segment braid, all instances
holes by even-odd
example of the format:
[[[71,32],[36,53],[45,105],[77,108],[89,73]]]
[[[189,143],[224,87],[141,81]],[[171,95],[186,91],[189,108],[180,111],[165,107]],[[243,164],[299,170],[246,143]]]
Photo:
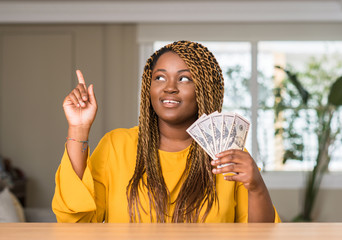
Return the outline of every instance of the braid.
[[[221,69],[212,53],[205,47],[198,43],[186,41],[180,41],[167,45],[153,54],[147,61],[142,78],[141,99],[139,125],[138,146],[135,171],[127,187],[128,210],[130,215],[130,222],[141,221],[140,208],[146,213],[141,205],[139,195],[139,187],[143,186],[147,188],[150,207],[150,214],[151,222],[154,221],[152,214],[152,208],[156,213],[156,222],[165,222],[168,215],[168,207],[170,203],[170,194],[168,190],[163,177],[158,153],[159,141],[158,118],[152,107],[150,100],[150,89],[152,73],[153,68],[160,56],[166,52],[171,51],[177,54],[181,57],[188,67],[195,84],[196,99],[198,106],[198,116],[204,114],[209,114],[215,111],[221,111],[223,100],[224,83]],[[182,185],[179,193],[174,203],[175,207],[172,217],[172,222],[196,222],[205,220],[217,198],[216,191],[216,179],[211,172],[212,168],[210,162],[210,158],[194,140],[187,156],[186,168],[182,177],[184,181]],[[206,205],[206,210],[200,220],[200,213]],[[146,183],[143,176],[146,172]]]

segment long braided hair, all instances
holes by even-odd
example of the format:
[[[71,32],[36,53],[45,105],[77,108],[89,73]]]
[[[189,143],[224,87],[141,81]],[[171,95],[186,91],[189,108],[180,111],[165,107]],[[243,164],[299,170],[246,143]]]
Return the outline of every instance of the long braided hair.
[[[196,99],[198,106],[198,116],[204,114],[209,114],[215,111],[221,111],[223,100],[224,82],[221,69],[212,53],[205,47],[199,43],[187,41],[178,41],[167,45],[157,51],[147,60],[142,77],[141,98],[139,122],[139,130],[136,163],[134,174],[130,180],[127,189],[128,210],[131,222],[141,221],[141,215],[140,210],[147,211],[141,206],[139,193],[144,187],[147,191],[149,202],[149,212],[151,222],[165,222],[169,212],[170,204],[175,204],[174,212],[172,214],[171,222],[203,222],[207,216],[217,198],[216,191],[216,181],[211,171],[210,158],[198,144],[194,141],[190,147],[185,170],[183,174],[183,183],[179,193],[174,203],[170,203],[170,194],[164,181],[158,152],[159,142],[158,118],[151,104],[150,93],[151,80],[153,68],[160,56],[166,52],[171,51],[177,54],[183,59],[189,69],[195,85]],[[205,211],[201,219],[199,219],[202,209],[206,206]],[[155,219],[153,219],[152,212],[153,208],[155,211]]]

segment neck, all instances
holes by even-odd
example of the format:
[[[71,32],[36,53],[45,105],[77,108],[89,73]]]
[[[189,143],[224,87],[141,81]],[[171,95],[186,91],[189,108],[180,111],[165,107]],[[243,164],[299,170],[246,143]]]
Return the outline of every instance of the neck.
[[[158,121],[159,130],[160,138],[160,142],[159,149],[164,151],[173,152],[177,152],[182,150],[186,148],[191,144],[193,139],[191,137],[186,131],[187,128],[191,126],[192,123],[179,125],[172,125],[162,121]]]

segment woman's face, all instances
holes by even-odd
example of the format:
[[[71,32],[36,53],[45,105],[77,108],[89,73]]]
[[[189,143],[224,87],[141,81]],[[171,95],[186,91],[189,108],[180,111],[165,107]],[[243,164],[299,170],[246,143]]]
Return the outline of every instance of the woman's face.
[[[195,87],[192,77],[188,68],[184,61],[174,52],[167,52],[162,55],[159,58],[153,69],[150,92],[152,106],[159,118],[159,121],[162,121],[168,124],[178,125],[183,124],[190,126],[197,118],[198,108],[196,100]]]

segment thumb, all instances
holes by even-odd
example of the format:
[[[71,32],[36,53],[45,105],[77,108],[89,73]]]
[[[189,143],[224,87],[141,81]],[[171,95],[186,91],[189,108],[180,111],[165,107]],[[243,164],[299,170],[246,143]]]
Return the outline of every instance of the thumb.
[[[92,83],[88,88],[89,100],[90,104],[96,104],[94,105],[98,104],[96,102],[96,98],[94,92],[94,87]]]

